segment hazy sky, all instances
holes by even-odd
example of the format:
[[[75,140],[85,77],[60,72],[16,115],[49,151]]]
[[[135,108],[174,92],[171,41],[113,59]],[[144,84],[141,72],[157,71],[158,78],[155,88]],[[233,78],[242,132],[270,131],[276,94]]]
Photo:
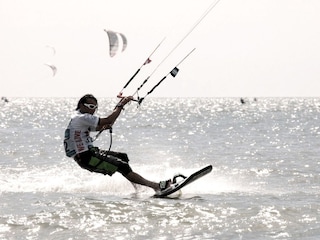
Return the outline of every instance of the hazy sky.
[[[116,0],[0,0],[0,73],[1,85],[0,96],[15,97],[33,96],[38,97],[79,97],[86,93],[92,93],[98,97],[110,97],[115,96],[161,41],[166,38],[154,55],[151,63],[143,67],[138,75],[124,92],[125,96],[133,94],[142,81],[158,67],[148,82],[140,91],[140,96],[144,96],[160,79],[169,73],[178,62],[194,48],[197,48],[179,67],[180,71],[175,79],[170,76],[149,96],[163,97],[317,97],[320,92],[320,0],[222,0],[185,39],[179,47],[159,67],[160,63],[168,54],[186,35],[215,0]],[[111,30],[122,33],[127,37],[128,45],[126,50],[112,58],[109,55],[107,34],[102,29]],[[58,69],[56,76],[52,77],[52,70],[44,63],[53,63]],[[49,46],[54,46],[56,52],[55,56]]]

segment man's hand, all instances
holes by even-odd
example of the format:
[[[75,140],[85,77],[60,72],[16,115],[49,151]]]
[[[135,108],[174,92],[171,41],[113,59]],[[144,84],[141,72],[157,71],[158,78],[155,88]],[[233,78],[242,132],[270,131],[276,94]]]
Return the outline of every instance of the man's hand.
[[[128,96],[126,97],[122,97],[121,101],[119,102],[117,106],[122,106],[122,107],[128,103],[129,102],[133,100],[133,96]]]

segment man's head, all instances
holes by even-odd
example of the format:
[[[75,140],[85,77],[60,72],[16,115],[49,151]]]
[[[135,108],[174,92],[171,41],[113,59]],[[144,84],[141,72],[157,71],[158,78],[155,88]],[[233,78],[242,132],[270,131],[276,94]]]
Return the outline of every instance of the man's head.
[[[78,102],[76,110],[78,110],[83,113],[88,113],[93,114],[96,110],[98,107],[98,103],[96,98],[91,94],[87,94],[80,98],[80,100]]]

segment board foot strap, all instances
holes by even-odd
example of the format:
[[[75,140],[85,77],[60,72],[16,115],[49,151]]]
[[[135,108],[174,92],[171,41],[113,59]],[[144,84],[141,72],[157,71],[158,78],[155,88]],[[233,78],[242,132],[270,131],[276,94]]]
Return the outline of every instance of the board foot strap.
[[[176,174],[178,175],[174,175],[173,180],[173,184],[177,182],[176,179],[180,177],[184,179],[188,178],[187,177],[181,174]]]

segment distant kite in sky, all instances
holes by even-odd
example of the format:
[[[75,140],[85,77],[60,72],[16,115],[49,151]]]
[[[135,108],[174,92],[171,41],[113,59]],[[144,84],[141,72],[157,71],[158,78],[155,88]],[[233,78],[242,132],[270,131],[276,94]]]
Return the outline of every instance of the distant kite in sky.
[[[56,75],[57,71],[57,67],[54,65],[50,63],[45,63],[46,66],[50,67],[52,71],[53,77]],[[46,47],[50,49],[52,53],[52,56],[55,56],[56,52],[55,47],[54,47],[50,45],[46,45]]]
[[[109,51],[110,57],[114,57],[120,50],[119,51],[119,47],[121,47],[121,52],[122,52],[126,49],[127,45],[127,40],[124,34],[112,31],[111,31],[104,29],[104,31],[108,34],[109,42]]]
[[[49,45],[46,45],[46,47],[51,49],[54,56],[56,53],[56,51],[54,47]]]
[[[51,68],[52,72],[53,72],[53,76],[55,76],[55,75],[57,71],[57,70],[56,66],[52,65],[53,64],[48,64],[46,63],[45,65]]]

